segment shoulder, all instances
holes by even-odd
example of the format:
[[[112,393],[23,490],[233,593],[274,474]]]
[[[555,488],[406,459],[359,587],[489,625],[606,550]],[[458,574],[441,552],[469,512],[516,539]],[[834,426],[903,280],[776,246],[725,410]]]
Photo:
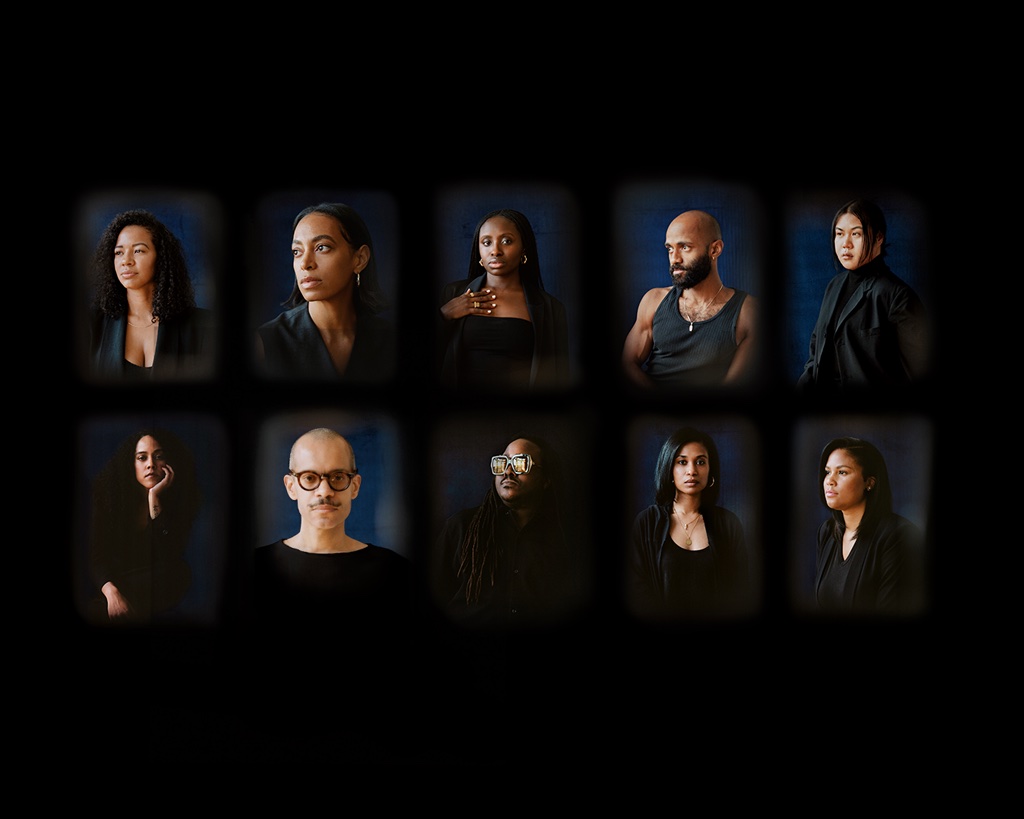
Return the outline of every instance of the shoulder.
[[[265,323],[257,329],[261,332],[273,332],[280,331],[286,328],[293,328],[301,322],[305,315],[308,315],[307,309],[307,305],[304,303],[280,313],[276,317]]]
[[[469,288],[474,279],[463,278],[458,280],[452,281],[445,284],[442,289],[442,293],[446,301],[456,295],[463,293]]]
[[[370,543],[369,542],[363,551],[368,558],[384,564],[390,564],[397,567],[403,567],[412,563],[407,557],[391,549]]]
[[[653,314],[657,308],[667,297],[673,290],[673,286],[653,288],[647,291],[641,298],[638,309],[638,314]]]

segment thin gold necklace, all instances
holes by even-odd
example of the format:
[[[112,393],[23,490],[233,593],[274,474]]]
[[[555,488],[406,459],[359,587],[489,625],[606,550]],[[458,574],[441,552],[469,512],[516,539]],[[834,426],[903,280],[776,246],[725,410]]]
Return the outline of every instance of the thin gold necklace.
[[[156,317],[151,318],[150,323],[141,325],[134,324],[126,317],[127,322],[131,327],[138,328],[146,329],[156,325],[157,321]]]
[[[694,322],[702,319],[707,309],[717,298],[724,288],[724,282],[720,288],[712,298],[704,304],[699,312],[695,314],[695,317],[691,319],[684,313],[682,315],[689,323],[689,332],[693,331]]]
[[[686,536],[686,545],[688,546],[692,545],[692,538],[689,530],[689,526],[693,526],[702,519],[702,514],[698,512],[696,516],[688,523],[683,520],[682,515],[679,511],[675,509],[675,505],[673,503],[673,512],[679,517],[680,521],[684,526],[684,533]]]

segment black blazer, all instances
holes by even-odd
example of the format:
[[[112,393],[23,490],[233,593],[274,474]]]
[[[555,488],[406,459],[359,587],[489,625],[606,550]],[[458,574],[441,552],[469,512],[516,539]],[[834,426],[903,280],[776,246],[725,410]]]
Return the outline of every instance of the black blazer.
[[[395,333],[392,323],[376,315],[365,313],[358,316],[357,332],[350,358],[344,376],[339,376],[335,370],[327,348],[309,313],[307,303],[303,303],[282,313],[258,328],[257,333],[263,344],[264,359],[259,368],[262,375],[272,378],[301,379],[358,383],[381,383],[389,381],[394,375],[396,351]]]
[[[921,379],[926,373],[929,350],[928,321],[921,301],[913,289],[893,273],[880,258],[862,268],[863,279],[837,318],[834,339],[828,339],[829,328],[840,295],[850,273],[844,271],[835,276],[827,286],[816,323],[810,338],[809,355],[797,384],[802,388],[832,386],[818,381],[824,355],[834,355],[841,388],[902,386]]]
[[[534,328],[535,340],[530,378],[530,387],[563,388],[569,384],[569,369],[568,321],[564,305],[552,295],[539,287],[526,285],[525,290],[527,307]],[[463,331],[465,319],[451,321],[440,319],[442,325],[439,331],[441,368],[441,382],[449,386],[458,386],[459,372],[463,355]],[[482,289],[487,274],[483,274],[474,279],[464,279],[446,284],[442,291],[441,306],[468,289],[475,291]]]
[[[214,345],[212,311],[201,308],[195,308],[184,315],[160,321],[151,376],[154,380],[194,378],[211,378],[214,374]],[[90,332],[90,362],[93,374],[110,379],[124,378],[128,366],[124,357],[127,323],[127,316],[110,317],[96,310],[92,317]]]

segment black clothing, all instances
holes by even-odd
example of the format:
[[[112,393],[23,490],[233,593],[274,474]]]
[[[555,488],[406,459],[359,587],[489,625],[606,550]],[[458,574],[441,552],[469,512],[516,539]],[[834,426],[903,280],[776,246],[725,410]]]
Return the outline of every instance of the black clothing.
[[[349,361],[343,375],[339,375],[334,367],[328,350],[318,329],[309,314],[308,303],[303,303],[282,313],[256,330],[262,342],[264,358],[259,368],[261,375],[277,379],[302,379],[366,384],[388,382],[394,375],[396,359],[396,340],[394,328],[390,321],[371,313],[358,313],[356,333]]]
[[[517,525],[513,513],[502,505],[494,522],[493,546],[498,552],[493,582],[485,570],[478,601],[466,601],[468,576],[458,576],[466,533],[478,509],[465,509],[447,519],[436,545],[435,590],[439,601],[449,615],[458,622],[475,625],[530,625],[553,622],[567,615],[579,604],[580,572],[578,562],[557,515],[549,509],[541,511],[520,530]],[[488,532],[481,532],[481,538],[487,537]]]
[[[463,385],[470,387],[482,386],[507,388],[528,389],[533,358],[534,334],[532,323],[518,318],[467,316],[465,320],[464,337],[466,344],[463,373],[465,377]]]
[[[313,628],[358,625],[361,629],[409,623],[413,606],[412,565],[408,559],[394,551],[371,544],[354,552],[332,553],[306,553],[279,541],[256,550],[254,558],[254,601],[257,618],[267,623],[292,624]]]
[[[816,600],[820,609],[833,612],[894,613],[919,613],[923,604],[922,540],[920,530],[910,521],[896,514],[892,514],[880,521],[873,529],[860,532],[848,557],[844,560],[842,556],[842,536],[836,532],[831,518],[822,523],[817,536],[817,565],[815,585]]]
[[[745,291],[737,290],[717,314],[706,320],[691,322],[681,316],[678,305],[683,289],[675,284],[658,306],[653,319],[652,333],[653,345],[646,364],[646,373],[656,384],[677,386],[722,384],[736,354],[736,330],[741,307],[747,296]]]
[[[93,312],[90,329],[90,361],[93,374],[103,378],[141,380],[199,379],[213,377],[215,368],[212,311],[200,308],[195,308],[183,315],[161,320],[158,326],[156,346],[152,368],[144,368],[128,363],[125,358],[125,346],[128,316],[110,317],[99,311]]]
[[[192,574],[185,556],[193,523],[174,514],[175,505],[164,500],[164,512],[155,519],[146,518],[145,526],[140,525],[144,511],[141,505],[136,508],[137,516],[133,516],[122,509],[108,509],[104,504],[94,509],[89,554],[90,574],[97,593],[108,582],[113,583],[132,608],[132,612],[127,619],[133,622],[146,622],[169,611],[182,601],[190,587]],[[106,619],[106,598],[100,593],[92,605],[99,619]]]
[[[652,505],[637,515],[631,531],[629,557],[629,602],[634,613],[642,617],[672,617],[682,615],[711,615],[744,612],[752,602],[748,555],[743,527],[735,514],[721,507],[701,507],[710,546],[703,550],[689,552],[677,546],[670,537],[671,505]]]
[[[915,291],[891,271],[879,256],[856,271],[841,271],[828,284],[810,340],[808,360],[798,382],[800,388],[839,389],[905,386],[923,377],[926,373],[929,351],[929,328],[923,305]],[[841,296],[853,284],[845,305],[840,304]]]
[[[563,388],[568,385],[569,363],[568,322],[564,306],[558,299],[539,287],[524,284],[526,301],[534,333],[533,349],[529,375],[530,388]],[[469,341],[466,336],[467,317],[451,321],[442,320],[439,335],[442,384],[462,387],[469,383],[478,383],[480,377],[489,378],[489,372],[479,373],[468,372]],[[469,289],[476,292],[482,289],[486,278],[484,274],[474,279],[465,279],[447,284],[443,289],[440,304],[445,304],[453,298]]]

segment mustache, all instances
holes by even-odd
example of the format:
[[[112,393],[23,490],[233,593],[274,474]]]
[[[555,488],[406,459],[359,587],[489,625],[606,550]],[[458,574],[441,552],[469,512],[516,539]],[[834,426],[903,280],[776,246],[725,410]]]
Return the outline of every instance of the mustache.
[[[319,506],[326,505],[331,506],[336,508],[340,506],[340,503],[333,502],[326,499],[322,499],[308,504],[308,508],[315,508]]]

